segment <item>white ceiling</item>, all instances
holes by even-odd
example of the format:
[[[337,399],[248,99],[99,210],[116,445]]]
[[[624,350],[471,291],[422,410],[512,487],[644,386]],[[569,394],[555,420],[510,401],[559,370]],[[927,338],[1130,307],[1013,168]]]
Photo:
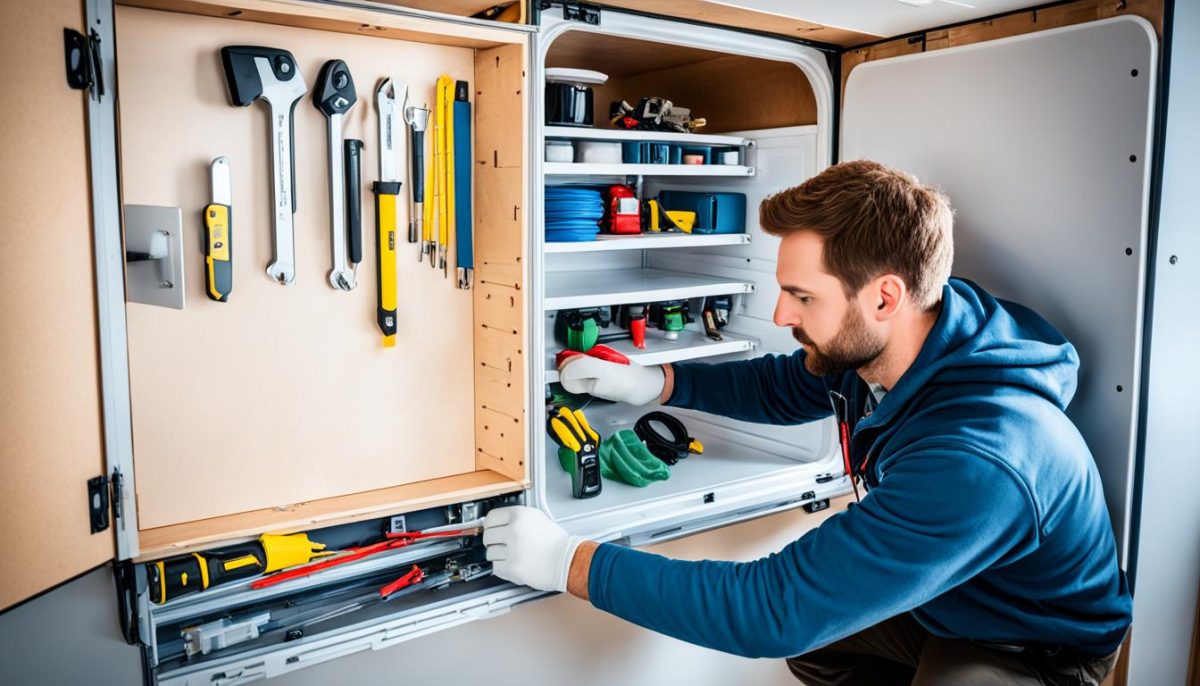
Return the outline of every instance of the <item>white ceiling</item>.
[[[914,3],[931,2],[928,6],[918,7],[895,0],[718,0],[722,3],[801,19],[875,35],[889,37],[943,25],[966,21],[1027,7],[1043,4],[1045,0],[956,0],[952,3],[945,0],[909,0]]]

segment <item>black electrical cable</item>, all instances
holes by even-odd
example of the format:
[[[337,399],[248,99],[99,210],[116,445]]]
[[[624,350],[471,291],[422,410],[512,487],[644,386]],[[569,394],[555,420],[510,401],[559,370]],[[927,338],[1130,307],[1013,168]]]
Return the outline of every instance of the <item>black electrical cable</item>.
[[[651,453],[668,465],[673,465],[679,460],[687,457],[693,440],[688,434],[685,426],[680,420],[673,416],[661,411],[652,411],[638,419],[634,426],[634,431],[640,439],[644,441]],[[671,434],[665,438],[653,425],[657,421]]]

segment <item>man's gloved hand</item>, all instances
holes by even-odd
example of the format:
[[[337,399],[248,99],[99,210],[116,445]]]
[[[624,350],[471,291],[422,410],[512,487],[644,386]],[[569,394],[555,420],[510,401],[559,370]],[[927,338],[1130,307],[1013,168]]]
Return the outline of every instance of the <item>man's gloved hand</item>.
[[[661,366],[643,366],[635,364],[619,364],[579,354],[566,360],[560,368],[560,382],[565,390],[574,394],[587,394],[607,400],[637,405],[647,405],[658,400],[664,390],[665,376]]]
[[[484,520],[483,542],[486,547],[486,559],[493,562],[493,573],[502,579],[544,591],[565,592],[571,563],[577,548],[586,539],[578,536],[570,536],[540,510],[525,505],[492,509]]]

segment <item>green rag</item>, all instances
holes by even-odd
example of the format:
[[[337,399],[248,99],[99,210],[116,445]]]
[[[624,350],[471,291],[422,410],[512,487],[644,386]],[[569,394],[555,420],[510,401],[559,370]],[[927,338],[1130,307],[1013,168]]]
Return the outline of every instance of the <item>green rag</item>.
[[[635,487],[644,487],[655,481],[666,480],[670,475],[668,466],[652,454],[634,431],[627,429],[617,432],[604,441],[600,448],[601,472],[603,477],[622,482]]]

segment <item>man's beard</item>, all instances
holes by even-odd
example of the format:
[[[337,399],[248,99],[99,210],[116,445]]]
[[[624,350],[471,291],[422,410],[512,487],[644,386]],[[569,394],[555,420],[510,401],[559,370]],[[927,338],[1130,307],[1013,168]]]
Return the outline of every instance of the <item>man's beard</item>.
[[[840,330],[829,343],[819,347],[806,336],[800,327],[792,327],[793,337],[799,342],[807,345],[807,353],[805,363],[806,369],[811,373],[818,376],[825,376],[860,369],[875,360],[883,352],[884,342],[875,337],[867,328],[861,312],[852,300],[843,321]]]

